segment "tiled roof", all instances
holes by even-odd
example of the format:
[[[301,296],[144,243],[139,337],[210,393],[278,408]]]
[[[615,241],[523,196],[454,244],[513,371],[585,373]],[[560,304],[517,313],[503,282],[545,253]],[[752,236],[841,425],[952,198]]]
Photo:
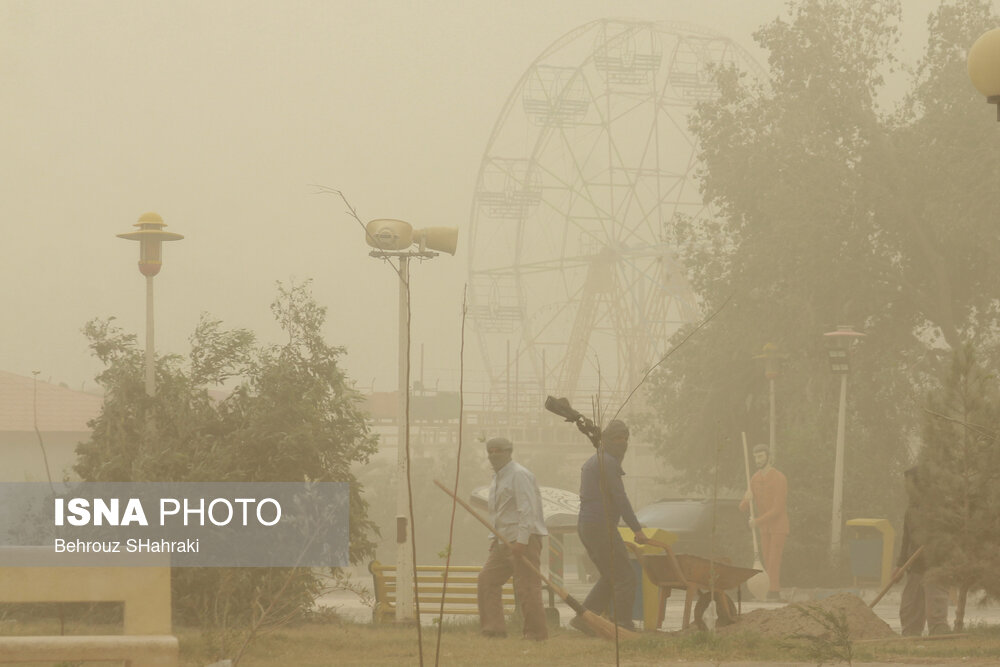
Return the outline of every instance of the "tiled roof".
[[[84,432],[88,430],[87,422],[98,415],[103,401],[102,397],[39,381],[35,384],[34,379],[0,371],[0,432],[23,431],[33,431],[35,427],[34,408],[35,404],[34,391],[37,390],[37,425],[40,432]]]

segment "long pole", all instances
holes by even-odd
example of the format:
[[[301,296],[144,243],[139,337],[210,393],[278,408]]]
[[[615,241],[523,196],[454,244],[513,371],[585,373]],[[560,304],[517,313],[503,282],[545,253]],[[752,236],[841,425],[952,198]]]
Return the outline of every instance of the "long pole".
[[[879,602],[893,585],[901,579],[904,574],[923,551],[925,545],[921,545],[907,560],[901,567],[897,568],[890,580],[879,592],[873,600],[868,604],[871,609]]]
[[[155,358],[154,335],[154,318],[153,275],[146,275],[146,337],[145,360],[145,388],[147,395],[151,397],[155,395]]]
[[[510,370],[511,366],[510,347],[510,340],[508,339],[506,343],[505,383],[505,399],[506,423],[507,433],[510,434],[512,414],[511,405],[511,387]]]
[[[775,380],[772,376],[769,380],[769,397],[770,401],[769,424],[769,457],[772,465],[776,459],[775,417]]]
[[[409,621],[415,618],[413,595],[411,537],[412,526],[408,526],[409,508],[407,482],[408,476],[406,451],[408,436],[407,420],[409,395],[407,367],[409,363],[408,296],[408,257],[404,254],[399,257],[399,275],[400,281],[399,304],[399,364],[398,387],[397,478],[397,540],[396,575],[397,579],[396,592],[396,621]]]
[[[839,561],[841,550],[842,506],[843,496],[844,439],[846,414],[847,375],[845,372],[841,377],[840,399],[838,417],[838,423],[834,477],[833,502],[831,536],[831,561],[835,563]]]
[[[562,588],[556,585],[551,578],[545,575],[522,554],[521,561],[536,574],[579,615],[583,617],[584,622],[600,636],[607,639],[630,639],[639,637],[639,634],[616,625],[611,621],[597,615],[585,607]],[[439,481],[435,479],[434,483],[466,510],[477,520],[491,531],[498,541],[510,549],[510,542],[503,537],[490,522],[485,519],[467,503],[459,498]]]

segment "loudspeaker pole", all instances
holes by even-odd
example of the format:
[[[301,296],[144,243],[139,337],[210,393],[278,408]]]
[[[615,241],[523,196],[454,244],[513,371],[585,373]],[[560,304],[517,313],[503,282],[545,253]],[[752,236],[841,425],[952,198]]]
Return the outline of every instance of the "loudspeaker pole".
[[[458,228],[433,227],[414,231],[408,222],[392,219],[376,219],[366,225],[367,244],[377,249],[370,252],[370,256],[382,259],[398,258],[399,296],[399,326],[398,412],[397,437],[396,595],[396,622],[414,622],[417,618],[414,596],[413,511],[410,502],[409,449],[409,412],[410,328],[409,262],[411,258],[431,259],[439,254],[436,250],[454,254],[457,244]]]

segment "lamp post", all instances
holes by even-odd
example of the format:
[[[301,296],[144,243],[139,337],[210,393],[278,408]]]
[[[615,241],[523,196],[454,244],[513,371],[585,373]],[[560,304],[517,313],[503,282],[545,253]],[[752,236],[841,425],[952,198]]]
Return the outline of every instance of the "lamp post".
[[[146,337],[145,360],[145,388],[148,396],[155,396],[155,363],[153,303],[153,277],[159,273],[162,265],[162,242],[183,239],[182,235],[162,230],[166,225],[158,214],[150,211],[142,215],[134,225],[139,230],[116,235],[120,238],[138,241],[140,245],[139,270],[146,278]]]
[[[967,68],[970,79],[979,92],[985,96],[987,102],[997,106],[997,120],[1000,121],[1000,27],[983,33],[970,47],[967,59]]]
[[[840,375],[841,379],[834,477],[831,537],[831,561],[838,562],[841,550],[843,489],[844,437],[846,416],[847,379],[849,372],[849,352],[852,341],[866,334],[855,331],[851,325],[839,325],[837,330],[823,334],[826,341],[831,370],[835,375]]]
[[[774,462],[776,454],[775,421],[775,380],[780,373],[780,361],[789,355],[778,352],[777,344],[767,343],[763,346],[761,354],[755,355],[753,359],[763,359],[764,363],[765,377],[769,382],[769,459]]]
[[[439,254],[436,250],[454,255],[457,245],[458,228],[432,227],[415,231],[408,222],[392,219],[375,219],[366,224],[366,241],[373,249],[369,255],[381,259],[398,258],[399,294],[399,338],[397,468],[397,494],[396,621],[410,621],[415,620],[411,526],[408,530],[409,502],[407,450],[409,436],[408,421],[409,389],[408,377],[410,349],[409,330],[409,262],[410,258],[431,259]]]

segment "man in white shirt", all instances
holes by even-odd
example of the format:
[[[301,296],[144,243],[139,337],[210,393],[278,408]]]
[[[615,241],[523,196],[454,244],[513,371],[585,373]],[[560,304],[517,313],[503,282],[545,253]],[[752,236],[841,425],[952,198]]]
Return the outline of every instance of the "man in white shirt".
[[[512,460],[513,444],[507,438],[492,438],[486,444],[487,454],[495,473],[489,492],[489,512],[494,528],[511,544],[510,548],[495,538],[492,542],[488,558],[478,577],[478,602],[481,633],[489,637],[506,637],[506,628],[501,598],[503,584],[513,575],[515,594],[524,619],[523,638],[541,641],[548,638],[542,595],[540,576],[527,565],[525,561],[540,570],[541,545],[542,537],[548,534],[544,522],[540,492],[534,476],[529,470]]]

